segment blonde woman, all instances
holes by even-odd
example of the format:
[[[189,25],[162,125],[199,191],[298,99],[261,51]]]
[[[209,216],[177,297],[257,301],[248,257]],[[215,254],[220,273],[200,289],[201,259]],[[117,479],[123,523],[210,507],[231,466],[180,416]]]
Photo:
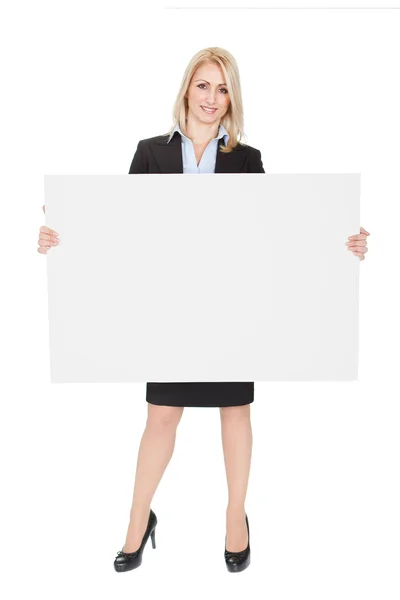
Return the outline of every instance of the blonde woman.
[[[222,442],[228,489],[228,501],[226,511],[226,531],[224,555],[227,569],[231,572],[243,571],[250,563],[250,545],[249,524],[245,508],[252,452],[252,433],[250,417],[250,406],[254,399],[254,382],[167,382],[148,382],[146,392],[148,414],[138,453],[132,505],[125,543],[114,562],[115,571],[127,571],[140,566],[145,545],[150,537],[154,549],[157,518],[150,506],[156,490],[174,451],[177,428],[185,407],[220,407]],[[233,55],[220,47],[210,47],[200,51],[193,56],[185,71],[173,110],[173,125],[167,134],[140,140],[128,173],[183,173],[188,174],[217,173],[264,173],[260,150],[239,141],[244,137],[242,97],[238,67]],[[40,229],[39,252],[46,253],[48,248],[59,243],[56,232],[44,226]],[[350,249],[362,259],[366,250],[366,233],[357,236]]]

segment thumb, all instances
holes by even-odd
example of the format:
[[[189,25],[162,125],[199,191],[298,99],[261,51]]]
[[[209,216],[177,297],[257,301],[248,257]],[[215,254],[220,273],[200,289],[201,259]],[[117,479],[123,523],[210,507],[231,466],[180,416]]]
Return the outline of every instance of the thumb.
[[[45,205],[43,205],[42,207],[44,214],[45,212]]]

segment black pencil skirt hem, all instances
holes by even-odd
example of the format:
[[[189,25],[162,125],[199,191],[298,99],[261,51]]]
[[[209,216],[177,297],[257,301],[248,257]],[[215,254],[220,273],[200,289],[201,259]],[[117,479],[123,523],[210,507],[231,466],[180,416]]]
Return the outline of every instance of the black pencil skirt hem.
[[[246,405],[254,402],[254,382],[148,382],[146,388],[146,401],[151,404],[163,406],[188,407],[217,407],[240,406]]]

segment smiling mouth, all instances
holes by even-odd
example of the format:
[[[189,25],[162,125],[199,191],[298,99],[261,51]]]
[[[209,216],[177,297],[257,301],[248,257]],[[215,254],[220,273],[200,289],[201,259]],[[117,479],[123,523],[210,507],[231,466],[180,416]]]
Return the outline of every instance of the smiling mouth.
[[[204,111],[205,112],[209,114],[211,114],[215,113],[217,109],[216,108],[212,109],[208,109],[205,107],[201,106],[201,107]]]

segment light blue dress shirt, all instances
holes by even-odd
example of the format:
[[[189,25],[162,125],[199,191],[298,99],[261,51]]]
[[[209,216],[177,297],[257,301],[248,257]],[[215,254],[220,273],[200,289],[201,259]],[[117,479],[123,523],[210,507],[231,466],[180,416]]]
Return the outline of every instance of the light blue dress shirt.
[[[223,137],[225,145],[226,145],[230,136],[221,123],[219,126],[218,136],[210,141],[208,145],[204,151],[198,166],[196,159],[192,140],[186,137],[181,131],[179,124],[177,124],[171,134],[167,142],[169,143],[175,131],[178,131],[181,136],[182,157],[183,165],[183,174],[215,173],[216,155],[218,147],[218,140]]]

